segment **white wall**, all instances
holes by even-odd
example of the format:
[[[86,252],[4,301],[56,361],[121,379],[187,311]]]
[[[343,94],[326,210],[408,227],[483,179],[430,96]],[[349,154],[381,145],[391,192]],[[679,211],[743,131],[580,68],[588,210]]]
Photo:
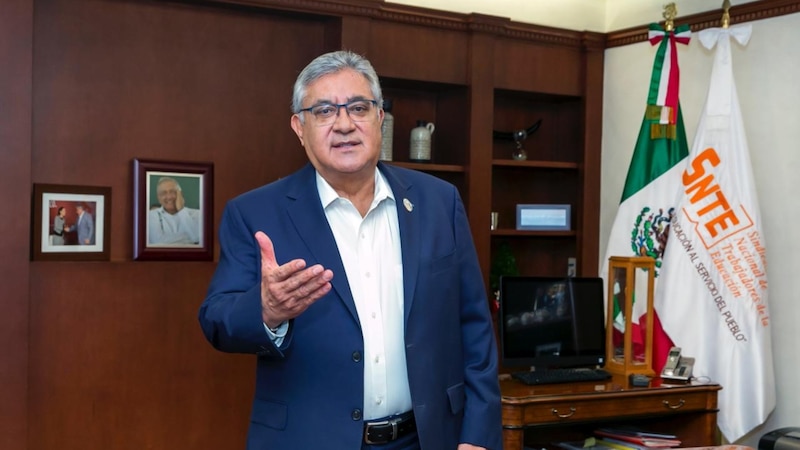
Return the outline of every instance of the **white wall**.
[[[797,79],[800,68],[796,42],[800,34],[800,13],[787,16],[753,22],[753,35],[747,47],[731,44],[734,70],[761,208],[767,252],[770,293],[769,299],[778,399],[777,408],[766,424],[753,432],[740,443],[756,447],[762,434],[775,428],[787,426],[800,426],[800,387],[796,382],[800,359],[797,347],[800,342],[800,294],[799,258],[800,234],[794,234],[794,225],[800,221],[800,213],[792,186],[800,177],[800,153],[797,149],[800,138],[800,84]],[[600,252],[602,258],[619,201],[627,170],[644,112],[655,49],[647,42],[607,50],[605,63],[602,162]],[[680,96],[690,147],[694,137],[698,120],[705,101],[714,54],[705,50],[695,38],[687,48],[679,48],[681,76]]]

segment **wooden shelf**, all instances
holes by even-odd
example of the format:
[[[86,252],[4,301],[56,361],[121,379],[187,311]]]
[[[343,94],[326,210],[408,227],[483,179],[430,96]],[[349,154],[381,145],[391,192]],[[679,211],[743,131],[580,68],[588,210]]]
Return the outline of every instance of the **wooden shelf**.
[[[510,229],[500,229],[490,231],[492,236],[517,237],[537,237],[548,238],[559,237],[570,238],[576,236],[576,232],[572,230],[558,231],[533,231]]]
[[[446,172],[457,173],[466,171],[465,167],[460,165],[448,164],[420,163],[393,161],[383,161],[383,162],[405,168],[427,172]]]
[[[491,164],[496,167],[530,168],[553,169],[576,170],[578,169],[578,164],[571,162],[550,161],[528,160],[523,161],[513,160],[494,159]]]

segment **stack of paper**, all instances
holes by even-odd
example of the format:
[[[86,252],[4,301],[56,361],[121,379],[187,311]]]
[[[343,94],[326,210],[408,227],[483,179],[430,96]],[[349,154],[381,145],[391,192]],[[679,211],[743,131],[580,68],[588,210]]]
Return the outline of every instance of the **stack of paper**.
[[[599,440],[619,450],[639,450],[647,448],[666,448],[679,447],[681,442],[675,435],[663,433],[657,433],[624,428],[601,428],[594,431],[599,438]]]
[[[562,442],[556,443],[557,446],[569,450],[647,450],[671,448],[680,446],[681,442],[676,435],[664,433],[658,433],[628,428],[601,428],[594,431],[595,436],[588,438],[582,441]]]

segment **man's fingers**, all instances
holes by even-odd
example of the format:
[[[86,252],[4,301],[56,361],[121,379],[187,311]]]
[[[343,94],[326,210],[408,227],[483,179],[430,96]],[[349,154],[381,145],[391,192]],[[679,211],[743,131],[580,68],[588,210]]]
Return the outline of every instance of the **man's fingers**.
[[[330,281],[333,277],[333,272],[318,264],[304,270],[306,262],[301,259],[294,260],[282,266],[278,265],[272,241],[263,231],[257,231],[254,236],[259,244],[262,268],[262,295],[265,309],[286,311],[301,308],[292,315],[286,317],[294,317],[316,300],[329,292],[331,288]]]
[[[312,292],[307,296],[308,304],[312,303],[325,295],[331,290],[332,286],[330,282],[332,278],[332,271],[326,271],[321,280],[321,285],[319,286]],[[329,275],[330,276],[324,276]]]
[[[273,244],[270,238],[262,231],[257,231],[255,237],[260,247],[262,266],[262,270],[267,269],[273,269],[277,267],[277,263]]]
[[[286,292],[291,294],[297,298],[301,298],[310,296],[319,288],[329,283],[333,276],[332,271],[324,269],[321,265],[317,264],[302,271],[294,275],[286,284]]]
[[[278,265],[272,241],[264,232],[259,231],[254,235],[260,247],[262,267],[262,276],[268,276],[271,281],[279,282],[285,280],[298,271],[302,270],[305,266],[305,261],[301,259],[295,259],[281,266]]]

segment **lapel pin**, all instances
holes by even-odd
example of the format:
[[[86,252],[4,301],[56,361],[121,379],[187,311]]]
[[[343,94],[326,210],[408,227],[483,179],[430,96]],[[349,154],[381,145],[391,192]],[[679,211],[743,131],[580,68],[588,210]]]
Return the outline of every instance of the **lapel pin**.
[[[412,212],[414,206],[413,205],[407,198],[403,198],[403,203],[408,212]]]

